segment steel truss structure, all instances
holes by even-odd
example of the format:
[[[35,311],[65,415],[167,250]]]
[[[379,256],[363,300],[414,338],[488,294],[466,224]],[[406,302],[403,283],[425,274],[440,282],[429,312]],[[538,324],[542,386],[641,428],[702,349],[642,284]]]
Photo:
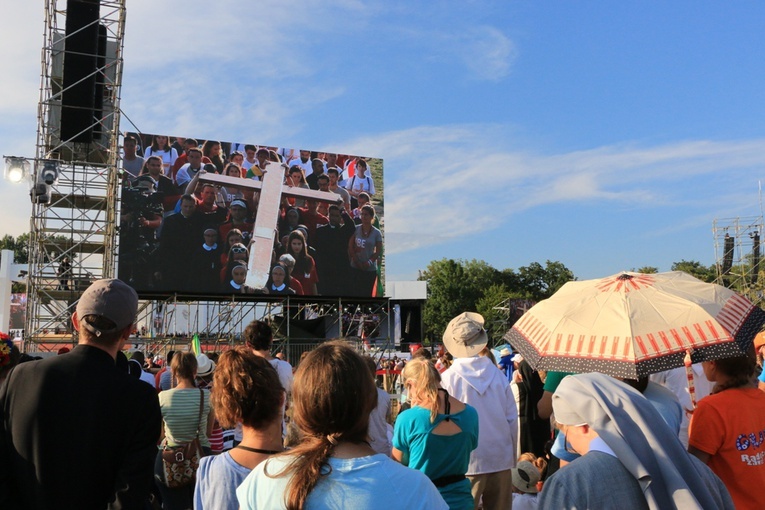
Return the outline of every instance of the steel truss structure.
[[[82,80],[94,78],[102,86],[103,102],[98,118],[94,114],[90,128],[95,131],[91,141],[87,143],[73,141],[79,134],[62,140],[61,119],[63,94],[78,83],[64,87],[63,68],[67,40],[74,34],[66,35],[67,1],[47,0],[45,4],[45,23],[35,163],[33,182],[38,184],[43,161],[58,162],[58,179],[51,187],[48,203],[33,203],[30,231],[29,270],[27,285],[28,305],[25,326],[25,339],[37,345],[57,340],[71,342],[70,316],[81,291],[94,279],[113,276],[115,272],[117,208],[119,185],[117,168],[118,158],[118,133],[123,41],[125,21],[125,0],[101,0],[98,23],[105,47],[95,71]],[[71,266],[64,276],[57,274],[65,257]],[[64,331],[63,336],[50,337],[54,333]]]
[[[137,330],[132,340],[134,348],[138,348],[151,356],[158,355],[165,356],[169,350],[187,350],[197,334],[204,352],[219,352],[243,344],[242,333],[251,320],[262,320],[270,322],[275,332],[274,353],[282,352],[291,360],[297,361],[302,353],[311,349],[319,343],[330,338],[346,338],[355,343],[360,350],[372,351],[373,344],[377,352],[393,349],[390,320],[390,303],[386,298],[361,302],[356,299],[340,299],[307,302],[289,297],[273,301],[231,299],[226,301],[185,300],[173,295],[165,300],[141,301],[137,320]],[[304,323],[313,321],[318,329],[307,334]]]
[[[736,290],[745,294],[757,304],[761,304],[765,301],[762,290],[763,282],[759,280],[761,244],[761,236],[763,232],[763,216],[743,217],[721,219],[716,219],[713,224],[713,230],[715,246],[715,263],[717,276],[716,283]]]
[[[103,106],[88,129],[95,128],[92,142],[84,143],[74,141],[82,132],[62,140],[61,118],[63,94],[76,85],[64,87],[63,68],[67,39],[75,34],[66,35],[67,0],[45,0],[45,24],[36,149],[33,183],[39,183],[44,161],[55,161],[58,166],[58,179],[51,187],[48,203],[33,202],[30,230],[29,271],[27,282],[27,309],[23,349],[27,351],[48,351],[77,343],[70,319],[82,291],[95,279],[115,277],[117,270],[120,178],[119,173],[119,132],[123,42],[125,23],[125,0],[101,0],[98,23],[105,38],[105,58],[101,54],[97,69],[90,75],[103,85]],[[359,347],[376,342],[384,348],[393,348],[390,321],[390,305],[387,299],[312,299],[311,303],[289,297],[283,300],[262,300],[252,297],[210,301],[190,296],[174,296],[167,298],[141,301],[137,320],[138,330],[133,341],[151,354],[163,354],[171,348],[188,348],[192,334],[198,334],[204,350],[218,351],[240,343],[242,330],[253,319],[269,319],[277,332],[274,350],[283,351],[293,360],[324,338],[357,337]],[[295,324],[301,320],[323,318],[324,335],[305,336]],[[65,258],[72,265],[62,274],[61,269]]]

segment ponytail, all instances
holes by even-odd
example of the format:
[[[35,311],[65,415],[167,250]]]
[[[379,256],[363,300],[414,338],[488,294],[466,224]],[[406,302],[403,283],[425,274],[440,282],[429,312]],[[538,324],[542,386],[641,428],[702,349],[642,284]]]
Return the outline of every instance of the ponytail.
[[[291,475],[285,495],[285,505],[290,510],[298,510],[304,508],[308,497],[319,481],[332,471],[327,461],[332,455],[335,447],[339,442],[360,443],[367,441],[369,415],[377,404],[377,392],[376,387],[363,358],[346,344],[336,341],[324,343],[311,352],[301,362],[295,375],[293,394],[293,419],[295,424],[304,434],[302,443],[283,455],[287,455],[292,459],[282,472],[267,476],[279,477]]]

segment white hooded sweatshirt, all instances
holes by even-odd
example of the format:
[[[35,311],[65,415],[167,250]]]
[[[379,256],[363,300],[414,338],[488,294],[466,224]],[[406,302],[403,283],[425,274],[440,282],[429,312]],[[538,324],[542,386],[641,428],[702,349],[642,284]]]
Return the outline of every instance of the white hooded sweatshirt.
[[[467,475],[487,474],[509,469],[515,466],[517,455],[516,449],[517,439],[518,413],[511,387],[501,370],[487,357],[478,356],[470,358],[455,358],[451,367],[441,374],[442,380],[441,386],[457,399],[474,407],[478,413],[479,425],[478,446],[471,454]]]

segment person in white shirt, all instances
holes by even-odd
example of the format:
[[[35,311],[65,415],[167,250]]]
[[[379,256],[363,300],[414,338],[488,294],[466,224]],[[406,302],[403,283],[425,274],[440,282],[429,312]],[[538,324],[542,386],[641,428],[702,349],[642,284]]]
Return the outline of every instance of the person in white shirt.
[[[444,346],[454,358],[452,366],[443,373],[441,385],[455,398],[475,408],[479,418],[479,429],[478,446],[471,454],[470,461],[466,475],[471,483],[471,490],[477,507],[482,500],[484,508],[510,508],[512,503],[512,469],[515,465],[518,428],[518,418],[517,409],[510,385],[504,375],[488,357],[478,355],[488,344],[488,336],[484,326],[484,318],[479,314],[466,311],[450,321],[443,335]]]
[[[345,187],[351,196],[357,199],[360,193],[365,192],[372,197],[376,193],[373,179],[368,173],[367,162],[359,158],[356,162],[354,176],[345,181]]]

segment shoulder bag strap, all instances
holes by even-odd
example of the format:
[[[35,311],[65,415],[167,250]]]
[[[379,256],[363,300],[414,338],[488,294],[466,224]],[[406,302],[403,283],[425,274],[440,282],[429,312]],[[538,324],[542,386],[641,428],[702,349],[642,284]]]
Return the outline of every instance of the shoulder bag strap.
[[[196,433],[196,437],[198,440],[200,434],[202,417],[204,396],[203,391],[200,387],[199,389],[200,393],[200,404],[199,408],[198,425]]]

